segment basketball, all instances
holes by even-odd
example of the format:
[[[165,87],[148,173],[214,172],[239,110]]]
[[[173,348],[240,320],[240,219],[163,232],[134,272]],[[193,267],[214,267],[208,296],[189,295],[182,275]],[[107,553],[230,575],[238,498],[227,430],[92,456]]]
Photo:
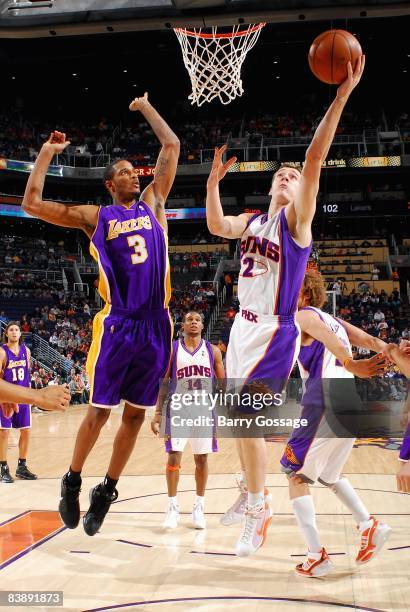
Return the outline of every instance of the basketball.
[[[354,35],[344,30],[329,30],[319,35],[313,42],[310,48],[308,57],[310,69],[317,78],[321,81],[328,84],[341,84],[347,77],[347,64],[351,60],[353,70],[358,59],[362,55],[362,50],[359,42]]]

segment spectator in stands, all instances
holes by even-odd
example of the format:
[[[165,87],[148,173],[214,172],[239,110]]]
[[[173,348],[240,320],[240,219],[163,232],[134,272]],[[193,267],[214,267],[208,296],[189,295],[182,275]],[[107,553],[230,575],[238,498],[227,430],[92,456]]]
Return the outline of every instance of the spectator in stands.
[[[383,312],[378,308],[373,317],[373,320],[378,323],[385,320],[385,316]]]
[[[392,273],[392,280],[395,281],[399,281],[399,274],[397,270],[397,268],[395,268]]]
[[[371,272],[371,280],[376,281],[378,281],[379,280],[380,270],[375,263]]]

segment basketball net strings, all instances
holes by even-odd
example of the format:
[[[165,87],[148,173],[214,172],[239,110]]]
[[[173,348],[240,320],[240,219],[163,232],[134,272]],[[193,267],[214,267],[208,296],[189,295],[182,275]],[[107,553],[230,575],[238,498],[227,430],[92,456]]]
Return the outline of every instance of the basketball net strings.
[[[255,45],[259,36],[260,30],[252,31],[251,25],[245,35],[235,36],[242,26],[238,25],[233,28],[232,35],[228,38],[219,38],[205,39],[200,37],[201,29],[198,30],[198,36],[190,36],[182,32],[176,31],[183,53],[184,64],[190,76],[192,87],[192,93],[187,97],[199,106],[205,102],[209,102],[217,96],[223,104],[227,104],[236,97],[244,93],[241,76],[241,68],[248,51]],[[213,36],[217,34],[217,27],[213,26],[212,31]]]

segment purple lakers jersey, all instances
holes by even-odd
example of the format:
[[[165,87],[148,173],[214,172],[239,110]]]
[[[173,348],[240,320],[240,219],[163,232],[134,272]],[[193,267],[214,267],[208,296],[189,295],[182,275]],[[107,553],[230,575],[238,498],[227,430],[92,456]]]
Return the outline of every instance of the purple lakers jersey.
[[[130,310],[155,310],[167,308],[170,297],[170,283],[166,233],[157,220],[148,205],[142,201],[137,201],[129,208],[119,205],[100,207],[97,225],[90,241],[90,253],[99,265],[99,292],[105,302],[115,307]]]
[[[238,296],[241,308],[247,310],[269,315],[292,315],[296,312],[299,293],[302,284],[311,247],[301,248],[291,236],[284,209],[269,218],[267,214],[252,216],[241,239],[241,267],[238,283]]]
[[[3,378],[4,381],[26,387],[30,387],[30,366],[27,354],[27,350],[24,344],[20,345],[17,357],[5,343],[2,347],[6,354],[6,360]]]

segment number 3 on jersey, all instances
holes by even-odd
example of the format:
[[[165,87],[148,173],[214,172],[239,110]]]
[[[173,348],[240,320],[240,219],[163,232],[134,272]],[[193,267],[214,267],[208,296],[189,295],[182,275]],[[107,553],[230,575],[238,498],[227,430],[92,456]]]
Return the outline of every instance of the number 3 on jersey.
[[[22,381],[24,380],[24,377],[25,373],[24,368],[19,368],[17,369],[13,368],[12,370],[13,382]]]
[[[140,264],[145,262],[148,257],[148,252],[146,248],[146,243],[144,237],[138,234],[126,238],[130,247],[134,248],[135,253],[131,254],[131,258],[132,264]]]

